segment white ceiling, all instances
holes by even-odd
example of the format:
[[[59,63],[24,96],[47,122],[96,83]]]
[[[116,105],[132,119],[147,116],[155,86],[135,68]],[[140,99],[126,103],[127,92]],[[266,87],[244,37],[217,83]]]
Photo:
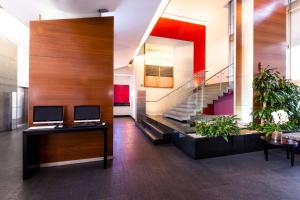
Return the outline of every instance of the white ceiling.
[[[142,40],[146,40],[145,33],[149,35],[150,26],[154,26],[155,22],[162,13],[163,8],[167,4],[168,0],[25,0],[0,0],[0,5],[4,7],[4,9],[17,18],[25,24],[28,25],[30,20],[38,20],[40,13],[43,19],[52,19],[67,18],[86,17],[99,16],[98,9],[105,8],[111,12],[105,14],[105,16],[115,16],[115,22],[114,61],[114,67],[117,68],[122,67],[127,65],[133,57]]]
[[[105,16],[115,16],[115,30],[114,53],[114,67],[117,68],[127,66],[130,61],[137,53],[136,51],[147,38],[155,23],[169,1],[171,1],[163,14],[184,17],[179,20],[193,19],[208,23],[219,11],[225,7],[229,0],[142,0],[0,0],[0,4],[7,11],[28,26],[30,20],[38,20],[40,13],[43,19],[52,19],[67,18],[86,17],[99,16],[98,9],[101,8],[107,8],[110,12],[105,14]]]
[[[173,48],[185,46],[193,44],[193,42],[181,40],[167,38],[152,36],[150,36],[146,41],[146,43],[157,44],[167,46],[173,47]]]
[[[208,23],[216,16],[217,16],[218,12],[226,7],[229,1],[230,0],[171,0],[164,14],[169,17],[173,16],[183,17],[187,18],[187,22],[190,19],[198,20],[201,23]]]
[[[0,36],[6,38],[12,42],[19,46],[29,46],[29,29],[22,23],[11,15],[6,12],[5,10],[1,9],[0,10]]]

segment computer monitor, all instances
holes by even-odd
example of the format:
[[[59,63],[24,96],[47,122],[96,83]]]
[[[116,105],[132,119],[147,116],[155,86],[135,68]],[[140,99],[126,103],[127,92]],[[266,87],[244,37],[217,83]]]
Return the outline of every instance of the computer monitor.
[[[74,121],[75,123],[82,122],[100,122],[100,106],[74,106]]]
[[[64,107],[62,106],[34,106],[33,109],[33,124],[58,124],[63,123],[64,113]]]

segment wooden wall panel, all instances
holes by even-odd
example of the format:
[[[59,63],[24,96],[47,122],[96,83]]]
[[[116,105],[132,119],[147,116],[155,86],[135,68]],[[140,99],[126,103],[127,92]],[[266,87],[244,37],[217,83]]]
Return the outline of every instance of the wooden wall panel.
[[[28,118],[30,126],[32,124],[33,110],[33,106],[38,105],[63,105],[65,108],[65,122],[70,126],[73,121],[73,105],[101,105],[101,113],[102,120],[106,121],[109,127],[109,154],[112,155],[113,145],[113,34],[113,17],[106,17],[104,18],[90,18],[59,20],[47,20],[30,22],[30,62],[29,107]],[[77,159],[82,159],[102,156],[103,142],[101,134],[91,133],[75,133],[70,138],[70,134],[55,135],[41,138],[41,156],[43,162],[53,162]]]
[[[103,154],[103,148],[98,148],[103,146],[103,135],[96,132],[89,132],[88,134],[84,132],[79,132],[74,134],[71,133],[57,134],[49,136],[42,136],[40,142],[41,149],[40,150],[40,163],[48,163],[60,161],[71,160],[75,160],[89,158],[94,158],[98,157]]]
[[[254,0],[254,74],[258,73],[258,69],[257,66],[259,62],[262,62],[263,66],[268,65],[278,69],[279,72],[284,76],[286,72],[286,12],[287,0]]]

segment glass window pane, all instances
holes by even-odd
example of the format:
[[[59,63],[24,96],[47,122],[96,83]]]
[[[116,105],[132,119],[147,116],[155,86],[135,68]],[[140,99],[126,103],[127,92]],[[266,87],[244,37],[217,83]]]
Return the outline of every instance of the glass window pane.
[[[297,9],[293,9],[291,16],[290,32],[291,42],[290,47],[291,45],[291,79],[294,80],[300,80],[300,24],[299,26],[300,18],[300,10],[298,7]]]

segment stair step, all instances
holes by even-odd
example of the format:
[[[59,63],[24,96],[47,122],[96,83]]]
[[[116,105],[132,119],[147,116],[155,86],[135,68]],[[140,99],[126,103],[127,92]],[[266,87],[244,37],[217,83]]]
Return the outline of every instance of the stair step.
[[[186,108],[184,108],[176,107],[172,109],[173,111],[180,112],[192,112],[196,109]]]
[[[213,103],[214,100],[217,100],[222,96],[229,91],[230,87],[229,88],[229,83],[222,83],[221,88],[219,84],[206,85],[204,89],[204,91],[199,90],[195,93],[189,96],[181,103],[164,114],[165,117],[167,117],[175,119],[179,121],[185,121],[190,120],[191,116],[195,115],[195,113],[202,113],[203,109],[207,107],[208,105]]]
[[[170,118],[180,121],[185,121],[189,120],[189,117],[182,117],[170,114],[166,113],[165,112],[164,117],[166,117]]]
[[[157,132],[157,133],[161,135],[165,134],[163,130],[161,130],[161,129],[150,122],[146,120],[143,120],[143,123],[148,127],[151,129],[152,129]]]
[[[177,107],[189,109],[196,109],[200,108],[201,104],[200,100],[198,103],[197,101],[197,104],[191,106],[191,103],[190,102],[186,102],[181,104],[178,106]],[[203,103],[203,105],[208,104],[210,104],[214,101],[212,100],[205,100]]]
[[[190,113],[188,112],[177,112],[173,110],[169,111],[166,113],[169,114],[180,117],[188,117]]]
[[[208,84],[210,85],[205,85],[206,88],[219,88],[220,86],[220,84]],[[222,83],[221,85],[222,87],[226,87],[227,86],[228,88],[229,84],[227,83]]]
[[[204,92],[203,97],[206,97],[218,95],[221,93],[219,92],[211,93],[213,92],[209,93],[205,93]],[[202,98],[202,93],[195,95],[188,97],[191,98]]]
[[[162,139],[153,134],[150,130],[144,128],[143,131],[146,136],[151,140],[151,142],[155,144],[159,144],[162,140]]]
[[[142,120],[142,126],[141,128],[142,130],[151,141],[152,142],[155,144],[165,144],[171,142],[171,133],[161,127],[160,123],[156,122],[149,118],[145,118],[147,119]]]
[[[218,95],[224,93],[224,91],[227,91],[225,89],[221,91],[217,90],[219,91],[206,91],[202,94],[205,96],[211,96]],[[200,98],[202,95],[201,91],[200,93],[192,96],[191,97],[195,98],[196,97]]]
[[[181,104],[175,107],[178,107],[176,108],[189,109],[196,110],[200,108],[201,107],[201,103],[200,102],[196,105],[194,105],[192,106],[186,103],[185,104]],[[206,102],[207,101],[203,102],[203,105],[205,105],[210,102]],[[211,102],[213,101],[209,101]]]
[[[201,99],[186,99],[185,102],[182,102],[185,103],[186,102],[191,103],[198,104],[203,101],[208,100],[214,100],[218,99],[218,96],[214,96],[216,97],[212,97],[206,98],[208,97]]]
[[[183,108],[192,109],[196,109],[197,105],[193,105],[182,103],[176,107]]]
[[[193,107],[191,106],[197,107],[197,104],[199,103],[186,101],[180,104],[181,105],[187,105]]]

